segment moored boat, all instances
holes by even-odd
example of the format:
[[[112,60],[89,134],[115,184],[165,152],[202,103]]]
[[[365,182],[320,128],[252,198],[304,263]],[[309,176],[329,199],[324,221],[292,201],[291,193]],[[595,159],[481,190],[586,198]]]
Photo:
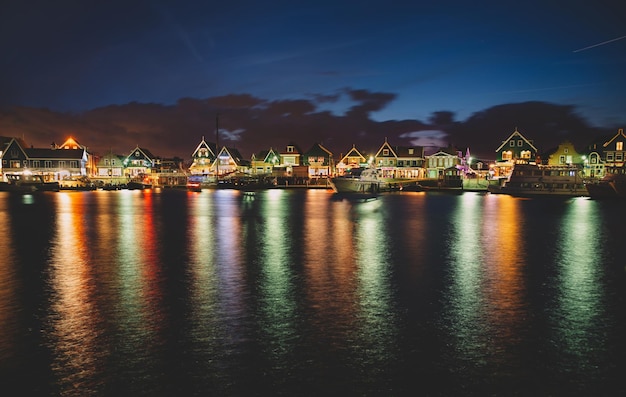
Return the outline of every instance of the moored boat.
[[[595,183],[588,183],[585,185],[591,199],[626,199],[626,174],[611,173],[606,175],[597,182]]]
[[[488,191],[495,194],[508,194],[514,196],[526,197],[537,196],[567,196],[571,197],[582,196],[588,196],[589,194],[585,186],[584,181],[579,169],[575,166],[563,165],[552,166],[548,165],[524,164],[516,164],[513,169],[512,173],[508,179],[502,179],[501,184],[488,186]]]
[[[341,194],[363,194],[374,195],[384,190],[388,190],[388,183],[381,179],[380,170],[374,167],[369,167],[362,169],[356,169],[345,175],[330,178],[330,185],[335,192]]]
[[[0,190],[9,191],[27,192],[44,191],[58,191],[60,190],[58,182],[46,182],[41,175],[17,174],[5,174],[7,181],[0,184]]]

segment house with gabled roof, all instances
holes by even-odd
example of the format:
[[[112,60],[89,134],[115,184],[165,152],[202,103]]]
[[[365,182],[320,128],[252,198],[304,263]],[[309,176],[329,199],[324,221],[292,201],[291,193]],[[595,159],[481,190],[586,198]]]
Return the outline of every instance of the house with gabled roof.
[[[393,146],[388,143],[387,138],[374,157],[375,165],[382,170],[382,178],[420,178],[424,176],[423,166],[424,162],[424,148],[420,146]]]
[[[554,149],[549,151],[545,157],[547,157],[547,165],[582,165],[583,161],[582,155],[577,152],[572,142],[566,140],[561,143]]]
[[[3,174],[10,173],[15,173],[20,174],[26,172],[37,175],[41,175],[45,181],[59,181],[87,176],[87,165],[89,160],[87,152],[84,147],[78,147],[74,149],[67,148],[63,149],[58,146],[53,144],[51,148],[42,148],[26,147],[23,141],[13,138],[7,143],[2,155],[2,170]]]
[[[538,151],[531,140],[529,140],[520,133],[516,127],[514,132],[505,140],[502,143],[496,150],[497,155],[496,162],[526,163],[534,162],[537,156]]]
[[[127,157],[123,155],[115,154],[111,151],[109,152],[99,157],[99,158],[96,164],[96,178],[110,184],[117,183],[122,183],[121,178],[124,178],[124,161]]]
[[[446,148],[441,148],[434,153],[426,157],[426,178],[440,178],[444,175],[445,171],[454,168],[460,168],[464,164],[464,160],[462,156],[462,152],[450,146]]]
[[[214,164],[216,159],[217,147],[215,143],[206,143],[204,136],[192,154],[192,162],[189,167],[189,171],[191,174],[202,175],[208,175],[214,167]]]
[[[626,173],[626,136],[623,129],[619,128],[617,133],[605,142],[601,144],[591,145],[584,161],[584,168],[585,174],[591,177],[602,177],[608,173]]]
[[[217,174],[220,176],[224,176],[235,173],[248,173],[250,164],[248,160],[243,159],[239,151],[234,148],[229,148],[224,146],[219,152],[217,156]]]
[[[286,147],[284,151],[281,151],[280,156],[280,165],[284,167],[297,166],[301,164],[301,156],[302,152],[298,146],[293,143],[289,143]]]
[[[125,169],[125,176],[130,179],[143,179],[152,172],[152,168],[154,167],[156,158],[148,149],[136,146],[124,160],[123,162]]]
[[[352,147],[347,153],[347,154],[342,156],[339,162],[336,166],[336,170],[339,175],[343,175],[347,171],[358,168],[363,168],[368,166],[368,158],[359,151],[353,143]]]
[[[274,167],[280,164],[280,155],[277,151],[272,148],[268,150],[264,150],[257,153],[252,154],[251,159],[251,170],[252,174],[259,175],[267,175],[272,174]]]
[[[326,177],[330,176],[334,167],[334,161],[332,153],[320,143],[316,143],[302,155],[302,165],[307,166],[309,177],[312,178]]]

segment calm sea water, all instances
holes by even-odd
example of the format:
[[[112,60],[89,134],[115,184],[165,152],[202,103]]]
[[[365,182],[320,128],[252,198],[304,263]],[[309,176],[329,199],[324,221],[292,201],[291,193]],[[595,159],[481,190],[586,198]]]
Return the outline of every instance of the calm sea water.
[[[167,191],[63,192],[28,195],[0,194],[0,387],[22,394],[77,396],[110,395],[290,395],[436,396],[483,395],[625,395],[626,345],[626,265],[624,233],[626,210],[624,203],[574,199],[519,199],[504,195],[479,194],[391,193],[368,202],[340,200],[324,190],[271,190],[249,194],[228,190],[195,192]]]

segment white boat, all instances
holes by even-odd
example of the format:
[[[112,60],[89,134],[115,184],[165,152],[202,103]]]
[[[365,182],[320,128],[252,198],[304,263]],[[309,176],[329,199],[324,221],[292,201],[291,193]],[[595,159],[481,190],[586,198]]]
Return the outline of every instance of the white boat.
[[[8,182],[0,182],[0,191],[16,191],[23,192],[48,191],[58,191],[60,190],[58,182],[46,182],[41,175],[21,174],[4,174]]]
[[[579,168],[575,166],[565,165],[552,166],[548,165],[524,164],[516,164],[511,174],[508,179],[502,179],[500,185],[488,185],[488,191],[493,193],[524,197],[539,196],[568,196],[572,197],[589,195]]]
[[[364,194],[373,195],[377,194],[381,191],[389,189],[388,183],[381,178],[381,171],[374,167],[370,167],[366,168],[362,168],[354,169],[347,174],[331,178],[330,179],[330,185],[335,192],[341,194]]]

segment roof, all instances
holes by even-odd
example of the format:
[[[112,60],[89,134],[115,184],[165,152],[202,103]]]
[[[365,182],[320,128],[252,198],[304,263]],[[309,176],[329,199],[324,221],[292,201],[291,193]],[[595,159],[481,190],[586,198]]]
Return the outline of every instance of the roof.
[[[498,152],[509,142],[516,136],[517,136],[522,139],[530,146],[536,151],[538,151],[536,147],[532,144],[532,142],[525,138],[516,128],[514,132],[505,140],[502,143],[496,150],[496,152]]]

